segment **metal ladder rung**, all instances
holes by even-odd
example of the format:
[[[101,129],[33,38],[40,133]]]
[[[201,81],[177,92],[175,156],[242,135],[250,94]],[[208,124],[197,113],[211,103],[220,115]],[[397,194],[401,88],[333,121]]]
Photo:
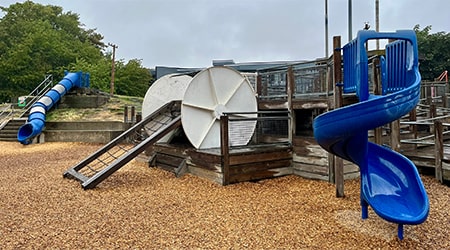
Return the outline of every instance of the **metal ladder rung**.
[[[99,172],[100,171],[94,168],[89,165],[86,165],[87,170],[89,170],[94,173],[94,174]],[[108,166],[106,164],[103,165]]]

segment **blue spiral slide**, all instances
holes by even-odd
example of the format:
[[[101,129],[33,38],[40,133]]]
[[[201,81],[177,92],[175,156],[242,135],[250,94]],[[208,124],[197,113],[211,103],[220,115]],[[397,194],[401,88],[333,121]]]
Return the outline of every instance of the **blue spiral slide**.
[[[61,98],[64,95],[71,89],[75,87],[89,86],[89,73],[84,74],[81,72],[68,73],[66,72],[65,76],[58,84],[53,87],[42,97],[31,106],[30,113],[27,122],[19,128],[17,138],[19,142],[25,145],[32,143],[33,138],[34,138],[40,134],[45,126],[46,114]]]
[[[358,32],[357,38],[345,45],[343,49],[344,65],[344,93],[356,93],[360,102],[339,108],[316,117],[313,125],[315,138],[319,145],[329,152],[358,165],[360,169],[362,218],[366,219],[368,215],[368,205],[372,208],[376,214],[385,220],[398,224],[398,237],[403,240],[403,224],[414,225],[425,221],[429,212],[429,200],[423,184],[414,163],[407,158],[387,147],[378,145],[368,141],[368,130],[374,129],[398,119],[410,112],[418,104],[420,96],[420,83],[421,79],[418,67],[418,53],[416,36],[413,30],[405,30],[381,33],[366,30]],[[374,95],[369,93],[368,73],[368,61],[365,44],[369,39],[396,39],[386,45],[385,54],[381,59],[381,71],[382,95]]]

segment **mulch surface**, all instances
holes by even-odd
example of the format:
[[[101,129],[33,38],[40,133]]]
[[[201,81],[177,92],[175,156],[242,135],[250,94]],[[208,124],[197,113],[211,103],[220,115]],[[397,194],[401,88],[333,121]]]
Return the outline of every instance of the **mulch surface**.
[[[246,249],[445,249],[450,249],[450,187],[440,184],[430,176],[422,176],[430,201],[430,213],[428,219],[420,225],[405,225],[404,240],[397,239],[397,225],[383,220],[369,209],[369,218],[363,221],[360,216],[359,195],[359,179],[345,181],[345,198],[336,198],[334,185],[326,182],[306,179],[296,176],[287,176],[273,179],[222,186],[189,174],[177,179],[173,174],[157,168],[148,168],[145,163],[132,161],[94,189],[85,191],[77,181],[63,178],[62,173],[100,147],[98,144],[72,143],[47,143],[24,146],[15,142],[0,142],[0,249]]]

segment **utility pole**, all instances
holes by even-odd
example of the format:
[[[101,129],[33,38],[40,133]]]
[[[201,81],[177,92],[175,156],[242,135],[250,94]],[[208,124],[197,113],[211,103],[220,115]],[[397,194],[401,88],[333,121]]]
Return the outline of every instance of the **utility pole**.
[[[325,58],[328,58],[328,0],[325,0]]]
[[[114,94],[114,89],[115,71],[115,51],[118,46],[114,44],[110,43],[107,44],[113,48],[112,59],[112,66],[111,75],[110,92],[110,96],[113,96]]]

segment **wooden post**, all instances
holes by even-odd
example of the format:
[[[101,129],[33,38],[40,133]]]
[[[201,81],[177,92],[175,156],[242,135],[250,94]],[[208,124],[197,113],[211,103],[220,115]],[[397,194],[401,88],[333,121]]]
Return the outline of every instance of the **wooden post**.
[[[436,105],[435,103],[431,103],[430,106],[430,118],[434,118],[437,117],[437,112]],[[433,133],[434,133],[434,129],[435,131],[434,125],[430,128],[430,132]]]
[[[334,91],[335,95],[334,96],[335,108],[343,107],[343,96],[342,98],[343,93],[341,84],[342,82],[342,69],[341,64],[342,60],[341,55],[341,37],[336,35],[333,39],[333,45],[334,49],[333,53],[334,71]],[[336,197],[344,197],[344,176],[343,163],[343,159],[339,158],[340,157],[335,156],[334,165],[334,173],[336,189]]]
[[[418,136],[417,129],[417,125],[413,124],[412,123],[409,127],[410,133],[414,134],[413,135],[413,139],[417,139],[417,134]],[[414,109],[410,111],[409,116],[409,120],[412,121],[416,122],[417,120],[417,111],[414,107]],[[417,148],[417,144],[414,144],[414,148],[416,149]]]
[[[135,106],[131,106],[131,114],[130,112],[131,119],[131,123],[135,123],[136,121]]]
[[[400,121],[399,119],[390,123],[391,131],[390,137],[391,145],[392,150],[399,152],[400,150]]]
[[[447,98],[445,90],[446,87],[444,87],[444,89],[443,93],[441,97],[442,101],[442,107],[447,108],[448,104],[447,103]]]
[[[142,113],[141,112],[137,112],[136,115],[136,123],[140,123],[138,122],[142,121]]]
[[[222,184],[224,185],[228,185],[229,183],[229,128],[228,130],[229,124],[229,120],[228,116],[224,115],[222,115],[220,119],[221,141],[221,147],[222,169],[223,179]]]
[[[129,122],[128,115],[128,106],[125,106],[124,109],[124,123],[128,123]]]
[[[295,81],[295,79],[293,69],[291,65],[288,69],[287,74],[287,84],[288,104],[288,111],[291,118],[289,122],[289,130],[288,132],[289,142],[293,143],[293,137],[295,134],[295,113],[293,109],[293,103],[292,101],[295,89],[294,85]]]
[[[448,108],[449,104],[448,103],[448,99],[447,95],[449,92],[449,83],[447,78],[447,82],[446,80],[444,90],[443,97],[445,101],[444,104],[445,104],[444,108]]]
[[[374,83],[374,94],[377,95],[382,95],[382,85],[380,84],[379,77],[379,71],[380,73],[379,66],[379,58],[375,58],[373,61],[373,65],[374,65],[373,69]],[[374,129],[374,142],[377,144],[381,145],[382,143],[382,127],[378,127]]]
[[[434,120],[435,136],[435,178],[441,183],[443,183],[443,175],[442,162],[444,154],[444,150],[443,149],[444,145],[443,140],[443,126],[441,121],[437,120],[435,122]]]
[[[256,91],[258,96],[262,96],[263,93],[262,78],[260,74],[257,74],[256,79]]]

